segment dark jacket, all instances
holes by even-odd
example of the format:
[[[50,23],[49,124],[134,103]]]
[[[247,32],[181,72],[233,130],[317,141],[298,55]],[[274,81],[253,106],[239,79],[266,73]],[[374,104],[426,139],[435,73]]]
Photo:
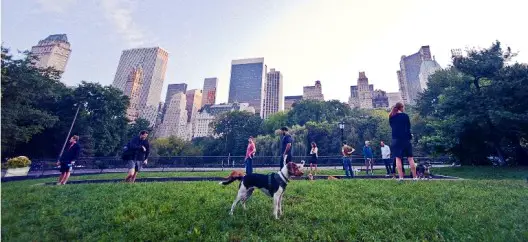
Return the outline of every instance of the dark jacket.
[[[76,142],[73,146],[70,144],[67,145],[61,157],[60,156],[60,161],[64,163],[70,163],[77,160],[80,154],[81,148],[79,144],[77,143]]]
[[[141,140],[139,136],[137,136],[131,140],[127,145],[127,158],[125,159],[132,160],[137,160],[142,161],[147,159],[150,153],[149,143],[148,140]],[[146,147],[146,151],[144,151],[142,147]]]
[[[392,117],[389,118],[389,122],[392,129],[392,139],[407,141],[412,139],[410,119],[408,115],[404,113],[398,113]]]

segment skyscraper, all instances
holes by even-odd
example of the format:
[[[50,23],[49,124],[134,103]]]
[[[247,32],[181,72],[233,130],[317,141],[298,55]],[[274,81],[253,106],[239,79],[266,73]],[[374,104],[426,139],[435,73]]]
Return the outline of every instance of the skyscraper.
[[[169,84],[167,90],[164,104],[161,111],[161,120],[163,120],[166,110],[168,106],[171,101],[171,98],[177,93],[183,93],[185,94],[187,90],[187,84],[185,83],[180,83],[178,84]]]
[[[160,126],[159,137],[164,137],[175,136],[180,138],[185,139],[187,135],[186,131],[187,123],[186,98],[186,94],[179,92],[170,97],[170,103],[166,104],[166,108],[167,106],[165,117],[162,124]]]
[[[374,89],[373,85],[369,84],[365,72],[359,72],[359,76],[357,80],[357,86],[351,86],[350,91],[351,91],[351,95],[349,99],[349,105],[353,108],[357,108],[368,109],[373,108],[373,95]]]
[[[267,77],[265,92],[266,94],[264,100],[263,109],[261,113],[262,118],[266,119],[270,115],[278,112],[283,110],[284,103],[283,96],[283,76],[280,71],[276,71],[273,67],[267,74],[266,79]]]
[[[216,100],[216,93],[218,82],[218,78],[214,77],[212,78],[205,78],[204,80],[203,93],[202,101],[201,105],[203,106],[209,104],[215,104]]]
[[[322,93],[322,89],[321,82],[318,80],[317,79],[314,86],[304,86],[303,89],[303,99],[306,100],[315,100],[324,101],[324,96]]]
[[[372,92],[372,107],[375,108],[388,108],[389,106],[389,100],[386,92],[381,90],[376,90]]]
[[[202,106],[201,104],[202,98],[202,90],[197,89],[193,89],[186,92],[186,101],[187,99],[186,108],[188,115],[187,122],[191,122],[191,124],[194,117],[195,117],[198,111]]]
[[[165,105],[167,105],[169,104],[171,99],[174,95],[175,94],[180,92],[185,94],[187,91],[187,84],[185,83],[181,83],[177,84],[169,84],[168,86],[166,95],[165,100]]]
[[[251,59],[232,60],[230,83],[228,103],[248,103],[262,116],[261,112],[263,105],[262,101],[265,96],[266,79],[267,67],[264,63],[264,58],[255,58]]]
[[[439,64],[431,57],[430,46],[422,46],[418,52],[408,56],[402,56],[400,62],[400,71],[397,72],[401,95],[404,102],[413,105],[418,97],[418,93],[422,92],[426,87],[427,83],[427,79],[431,74],[440,69]]]
[[[39,59],[34,63],[37,68],[45,69],[51,67],[58,71],[62,74],[65,70],[71,51],[71,47],[66,34],[54,34],[56,35],[51,35],[44,39],[39,41],[37,45],[32,47],[31,52],[31,56],[37,57]]]
[[[142,75],[143,77],[143,69],[139,66],[138,68],[134,68],[130,73],[126,83],[124,93],[128,94],[129,100],[129,105],[127,109],[127,118],[132,121],[137,119],[139,116],[140,107],[139,109],[140,93],[142,88],[143,82]]]
[[[255,112],[254,108],[250,107],[248,103],[234,103],[230,104],[214,104],[216,105],[207,104],[202,107],[196,116],[193,129],[193,137],[205,137],[214,135],[214,129],[210,125],[215,119],[219,115],[226,112],[237,111],[246,111],[254,114]]]
[[[390,92],[392,93],[387,93],[388,100],[388,104],[391,108],[398,102],[402,102],[402,100],[401,96],[399,92]]]
[[[130,82],[131,78],[134,79],[134,83],[139,83],[136,91],[138,96],[137,107],[137,116],[146,119],[154,126],[157,116],[158,107],[161,96],[161,92],[164,80],[168,58],[168,53],[164,50],[158,47],[153,48],[141,48],[126,50],[122,53],[113,83],[113,86],[123,91],[124,94],[130,97],[133,93],[131,88],[127,89],[127,82]]]

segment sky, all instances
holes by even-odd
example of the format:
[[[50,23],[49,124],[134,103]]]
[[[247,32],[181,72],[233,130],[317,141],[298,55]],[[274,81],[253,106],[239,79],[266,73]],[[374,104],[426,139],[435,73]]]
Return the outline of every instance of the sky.
[[[62,81],[69,85],[78,85],[82,80],[110,85],[113,81],[121,53],[124,49],[160,46],[169,52],[168,68],[160,101],[164,100],[167,84],[186,82],[189,89],[202,88],[204,77],[219,77],[217,103],[227,102],[228,96],[231,59],[264,57],[266,66],[282,72],[284,79],[284,95],[302,95],[302,88],[320,79],[325,100],[336,99],[346,102],[350,95],[349,86],[357,84],[358,72],[364,71],[375,88],[391,92],[398,91],[396,72],[402,55],[411,55],[424,45],[429,45],[432,53],[443,68],[450,65],[450,49],[487,48],[497,39],[519,53],[514,61],[528,63],[528,33],[526,29],[528,18],[524,1],[510,0],[495,1],[451,0],[438,1],[434,0],[267,0],[99,0],[3,0],[1,4],[1,38],[3,46],[16,50],[28,50],[50,34],[66,33],[73,49]]]

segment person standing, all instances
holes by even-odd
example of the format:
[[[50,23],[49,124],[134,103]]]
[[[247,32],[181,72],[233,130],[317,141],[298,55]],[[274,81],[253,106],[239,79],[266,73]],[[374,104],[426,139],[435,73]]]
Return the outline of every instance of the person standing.
[[[386,177],[388,177],[392,174],[394,174],[393,167],[392,169],[391,154],[390,147],[383,142],[385,141],[381,141],[380,144],[381,148],[382,159],[384,163],[386,170]]]
[[[287,163],[292,161],[293,160],[292,153],[292,146],[293,140],[291,136],[288,131],[288,127],[282,127],[281,130],[282,134],[281,147],[281,151],[280,170]]]
[[[412,137],[410,119],[408,115],[404,113],[404,105],[399,101],[392,109],[389,115],[389,122],[392,129],[392,150],[393,154],[396,159],[396,165],[398,172],[399,177],[399,181],[403,181],[402,161],[403,157],[407,157],[409,162],[412,174],[414,180],[417,180],[416,173],[416,165],[413,158],[412,146],[411,141]]]
[[[147,165],[147,160],[150,153],[149,143],[147,139],[148,135],[148,131],[141,131],[138,136],[134,137],[127,145],[127,150],[124,152],[128,154],[123,156],[127,163],[128,173],[125,181],[130,183],[134,183],[136,179],[138,173],[141,169],[143,164]]]
[[[352,168],[351,161],[351,156],[355,149],[347,145],[346,141],[344,141],[343,144],[342,148],[342,152],[343,158],[342,158],[344,170],[345,170],[345,174],[347,178],[353,178],[354,176],[354,172]]]
[[[363,148],[363,153],[365,161],[366,170],[366,174],[369,175],[369,166],[370,168],[370,175],[373,175],[373,152],[371,147],[370,146],[370,141],[365,141],[365,145]]]
[[[246,167],[246,175],[252,174],[253,170],[252,165],[253,156],[254,157],[256,153],[256,148],[253,137],[251,135],[248,140],[248,145],[246,151],[245,163]]]
[[[78,143],[79,137],[80,136],[74,135],[70,138],[69,143],[61,156],[57,162],[57,166],[61,165],[60,166],[60,170],[61,174],[58,181],[57,185],[65,185],[69,178],[73,166],[78,158],[80,154],[81,149]]]
[[[317,146],[315,142],[313,142],[311,143],[311,147],[310,156],[311,154],[310,163],[310,171],[311,173],[315,166],[314,175],[316,175],[317,169],[318,154],[318,150]]]

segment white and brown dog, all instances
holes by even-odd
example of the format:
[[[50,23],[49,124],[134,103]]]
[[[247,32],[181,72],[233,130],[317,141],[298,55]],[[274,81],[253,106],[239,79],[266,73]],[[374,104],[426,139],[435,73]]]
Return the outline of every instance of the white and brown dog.
[[[243,175],[236,171],[232,172],[227,181],[221,182],[219,183],[223,185],[227,185],[237,180],[241,180],[239,187],[238,193],[231,207],[230,215],[233,215],[234,210],[238,202],[241,201],[244,209],[247,209],[245,204],[252,194],[255,188],[259,188],[264,193],[273,198],[273,213],[276,219],[279,219],[279,214],[282,215],[283,213],[281,204],[282,198],[290,177],[295,176],[302,176],[305,162],[303,160],[300,165],[292,162],[287,163],[279,172],[271,173],[267,175],[261,174],[251,174],[243,176]]]

